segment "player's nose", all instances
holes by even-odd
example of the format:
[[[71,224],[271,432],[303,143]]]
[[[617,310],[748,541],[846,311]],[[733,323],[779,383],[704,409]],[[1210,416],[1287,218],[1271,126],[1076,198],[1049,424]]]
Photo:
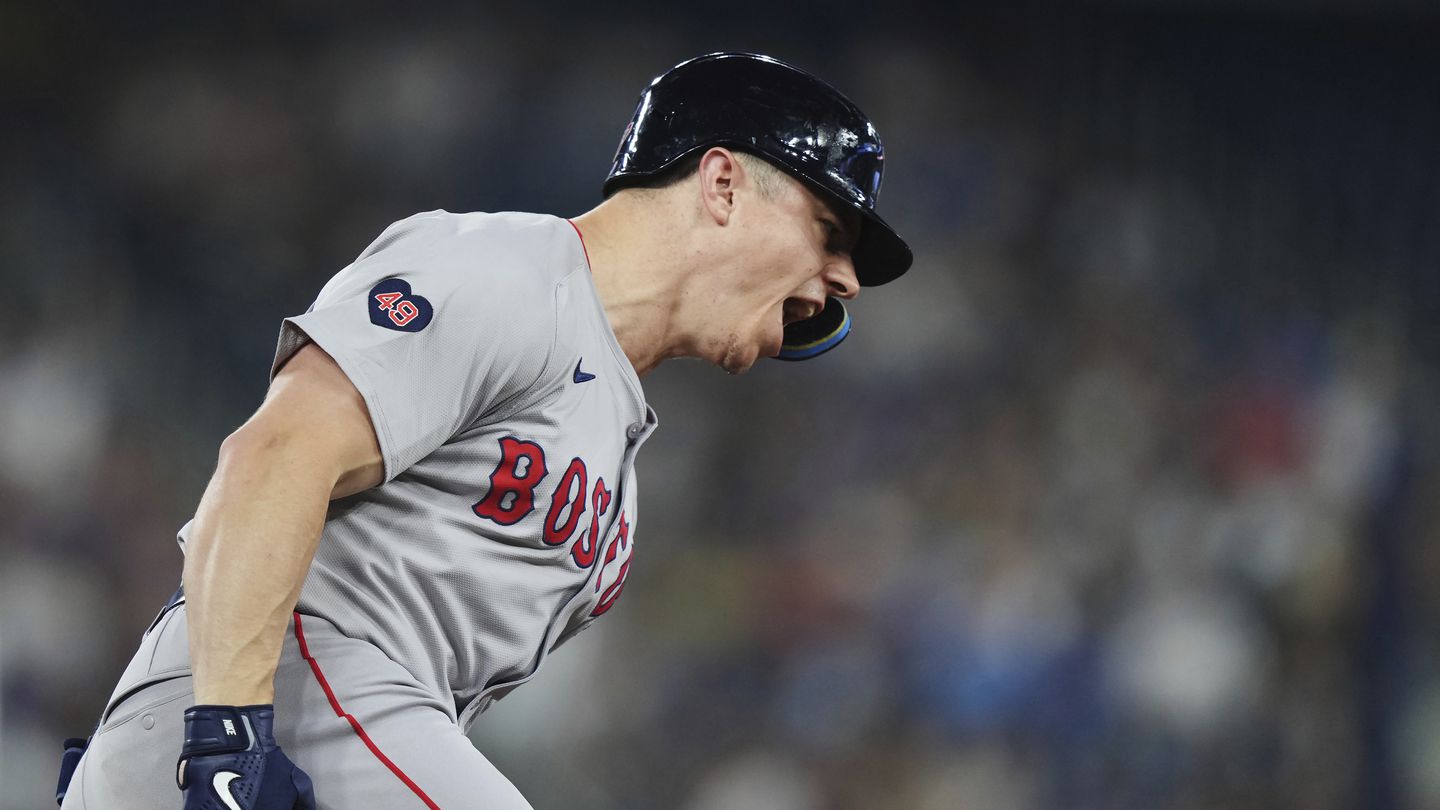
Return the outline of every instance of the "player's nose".
[[[852,300],[859,294],[860,286],[852,257],[847,254],[841,254],[830,258],[821,274],[828,295],[845,300]]]

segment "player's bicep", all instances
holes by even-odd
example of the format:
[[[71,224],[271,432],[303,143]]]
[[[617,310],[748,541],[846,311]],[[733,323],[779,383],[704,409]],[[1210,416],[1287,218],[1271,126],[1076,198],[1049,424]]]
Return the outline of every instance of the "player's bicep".
[[[332,358],[316,344],[308,343],[296,351],[275,374],[264,402],[254,416],[238,431],[271,443],[278,439],[307,457],[302,460],[335,479],[331,499],[348,496],[382,483],[384,472],[382,454],[365,400],[355,386]]]

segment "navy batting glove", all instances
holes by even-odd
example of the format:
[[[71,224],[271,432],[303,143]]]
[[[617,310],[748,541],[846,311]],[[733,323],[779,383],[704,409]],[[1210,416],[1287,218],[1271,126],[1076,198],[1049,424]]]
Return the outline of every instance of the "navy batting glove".
[[[273,734],[273,705],[238,706],[196,705],[185,712],[185,739],[178,765],[177,781],[184,795],[184,810],[317,810],[310,778],[289,760],[275,742]]]

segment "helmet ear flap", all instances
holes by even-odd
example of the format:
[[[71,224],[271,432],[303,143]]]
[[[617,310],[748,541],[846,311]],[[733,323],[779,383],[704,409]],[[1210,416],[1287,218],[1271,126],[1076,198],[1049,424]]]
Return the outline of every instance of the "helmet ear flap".
[[[851,320],[843,302],[830,296],[821,312],[808,319],[790,324],[785,328],[782,349],[775,359],[791,361],[807,360],[818,356],[838,346],[851,331]]]

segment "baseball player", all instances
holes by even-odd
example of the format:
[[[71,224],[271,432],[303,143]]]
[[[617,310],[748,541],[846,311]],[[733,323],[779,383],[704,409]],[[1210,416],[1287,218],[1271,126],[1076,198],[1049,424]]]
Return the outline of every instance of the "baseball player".
[[[324,286],[307,312],[283,321],[265,402],[221,446],[217,468],[193,519],[178,532],[185,558],[183,585],[149,627],[88,740],[68,740],[57,795],[66,810],[365,808],[528,809],[527,801],[470,743],[464,732],[488,705],[535,675],[550,653],[616,605],[630,572],[638,522],[635,456],[657,425],[639,381],[665,359],[693,355],[739,374],[761,357],[804,360],[835,347],[851,328],[842,300],[900,276],[911,265],[911,250],[875,212],[883,159],[881,141],[863,113],[828,84],[780,61],[752,54],[713,54],[681,63],[649,84],[622,139],[598,207],[572,220],[528,213],[424,213],[396,222]]]

